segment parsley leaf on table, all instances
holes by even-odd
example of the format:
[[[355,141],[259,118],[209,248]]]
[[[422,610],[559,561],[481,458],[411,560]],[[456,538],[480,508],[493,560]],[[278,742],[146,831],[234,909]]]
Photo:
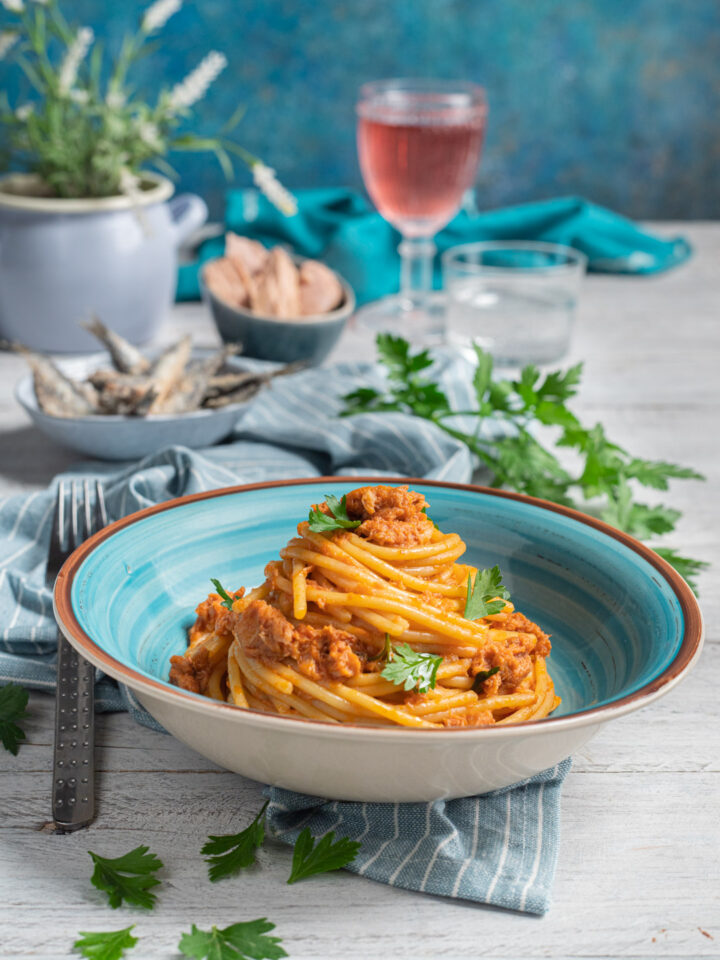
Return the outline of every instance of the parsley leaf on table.
[[[479,672],[475,675],[472,686],[472,690],[478,694],[482,693],[482,686],[485,681],[499,672],[499,666],[496,666],[487,670]]]
[[[73,945],[74,949],[90,960],[121,960],[125,952],[135,946],[139,938],[130,935],[135,926],[133,925],[123,929],[115,931],[89,932],[80,931],[80,938]]]
[[[186,956],[198,960],[280,960],[288,955],[282,947],[280,938],[266,935],[276,926],[263,917],[255,920],[233,924],[220,930],[214,926],[208,931],[201,930],[193,923],[190,933],[183,933],[177,948]]]
[[[27,738],[23,729],[15,722],[26,716],[26,710],[29,694],[26,689],[16,683],[9,683],[0,687],[0,739],[5,749],[16,756],[21,742]]]
[[[364,386],[346,395],[341,416],[370,412],[399,411],[426,419],[466,445],[490,474],[490,484],[583,510],[582,501],[594,501],[587,510],[632,535],[650,540],[673,530],[680,514],[671,508],[635,502],[635,487],[666,490],[673,479],[705,479],[694,470],[664,461],[651,461],[636,457],[608,439],[602,425],[584,426],[567,404],[578,392],[582,374],[582,364],[542,374],[535,365],[526,365],[516,379],[493,379],[493,358],[476,345],[476,365],[472,380],[475,396],[473,409],[453,410],[446,395],[430,374],[433,361],[427,349],[413,354],[405,339],[380,333],[376,340],[379,362],[387,369],[387,388],[383,391]],[[682,556],[669,547],[657,549],[694,587],[693,578],[708,564]],[[481,427],[485,419],[494,419],[506,428],[503,436],[485,440]],[[558,459],[556,448],[572,449],[580,463],[578,470],[567,469]],[[546,432],[555,431],[554,447],[543,442]]]
[[[207,857],[209,879],[214,882],[253,865],[256,861],[255,852],[263,843],[265,836],[264,823],[266,809],[269,801],[266,801],[257,815],[247,828],[235,835],[209,836],[208,841],[202,848],[201,853]]]
[[[476,620],[483,617],[501,612],[505,606],[505,601],[510,598],[510,593],[502,583],[502,575],[498,566],[496,565],[490,569],[485,569],[478,571],[473,582],[472,576],[468,574],[468,582],[466,604],[463,617],[470,620]]]
[[[381,673],[382,677],[399,686],[403,686],[406,691],[416,689],[418,693],[423,693],[435,687],[437,680],[437,671],[444,658],[439,655],[417,652],[409,644],[400,644],[391,648],[387,664]]]
[[[95,866],[91,881],[98,889],[107,892],[110,906],[116,909],[124,902],[149,909],[155,907],[156,895],[149,890],[161,882],[153,874],[164,865],[154,854],[148,852],[149,848],[141,845],[119,858],[104,858],[88,850]]]
[[[326,503],[332,513],[328,514],[321,511],[317,506],[310,510],[309,517],[309,527],[312,532],[323,532],[341,529],[356,529],[362,521],[351,521],[347,513],[345,494],[340,500],[332,495],[326,495]]]
[[[233,610],[233,600],[224,588],[218,579],[212,578],[210,579],[215,588],[217,593],[222,599],[222,605],[229,610]]]
[[[330,832],[315,842],[308,827],[301,831],[295,844],[291,872],[287,883],[292,884],[302,879],[316,874],[333,871],[342,868],[355,859],[361,847],[359,842],[344,838],[334,841],[334,831]]]

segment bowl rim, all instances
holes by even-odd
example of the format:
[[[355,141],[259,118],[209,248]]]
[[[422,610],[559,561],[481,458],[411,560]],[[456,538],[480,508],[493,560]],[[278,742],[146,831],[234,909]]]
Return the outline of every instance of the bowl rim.
[[[321,325],[347,320],[356,309],[356,297],[352,288],[342,275],[332,268],[328,267],[338,279],[343,289],[344,299],[342,303],[331,311],[327,313],[308,315],[301,315],[297,317],[284,318],[256,313],[227,303],[217,296],[204,281],[204,271],[208,264],[224,258],[223,254],[204,261],[199,265],[198,274],[199,287],[205,301],[210,303],[212,310],[217,305],[224,309],[241,318],[266,323],[278,325],[306,326]],[[305,257],[291,253],[291,257],[295,262],[300,263],[315,258]]]
[[[370,738],[379,740],[412,738],[412,743],[424,736],[455,738],[461,736],[477,738],[526,736],[601,723],[633,711],[664,695],[683,678],[697,661],[704,642],[704,625],[699,605],[690,587],[675,569],[651,549],[629,535],[596,518],[569,507],[523,494],[481,486],[420,478],[364,475],[360,476],[325,476],[267,481],[221,488],[171,499],[128,515],[109,525],[91,537],[72,553],[59,572],[53,591],[53,609],[58,626],[71,644],[87,659],[116,679],[162,700],[179,703],[194,711],[219,717],[222,710],[227,718],[261,727],[269,725],[300,733],[333,737]],[[334,724],[324,721],[284,717],[205,698],[146,676],[111,656],[84,631],[76,616],[71,600],[73,582],[83,562],[102,542],[121,530],[148,517],[192,502],[240,493],[290,486],[356,482],[360,485],[374,483],[419,485],[477,493],[516,501],[568,517],[615,539],[642,557],[664,578],[677,598],[683,614],[684,625],[681,644],[674,658],[659,675],[632,693],[606,704],[560,717],[547,717],[540,721],[527,721],[500,727],[471,727],[434,730],[368,726],[360,723]]]

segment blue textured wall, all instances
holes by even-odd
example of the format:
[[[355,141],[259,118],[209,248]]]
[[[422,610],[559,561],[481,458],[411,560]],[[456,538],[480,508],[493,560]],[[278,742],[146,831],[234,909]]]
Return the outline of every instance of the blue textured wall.
[[[224,51],[231,63],[204,104],[202,127],[209,133],[243,101],[249,109],[235,136],[274,167],[290,187],[359,182],[354,139],[354,97],[363,80],[395,75],[431,75],[470,78],[486,86],[490,104],[488,136],[478,184],[480,207],[576,192],[635,217],[720,218],[720,0],[332,0],[253,0],[205,0],[187,3],[165,28],[166,46],[140,69],[141,79],[150,86],[177,80],[210,48]],[[64,0],[68,16],[117,37],[134,23],[146,3],[136,0]],[[216,214],[222,209],[223,178],[212,158],[176,156],[183,187],[203,192]],[[247,174],[239,173],[237,183],[247,183]]]

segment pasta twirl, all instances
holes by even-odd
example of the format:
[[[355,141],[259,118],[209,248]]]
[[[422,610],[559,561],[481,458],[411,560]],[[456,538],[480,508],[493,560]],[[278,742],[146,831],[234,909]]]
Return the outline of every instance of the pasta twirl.
[[[170,680],[180,687],[237,705],[302,719],[430,729],[516,723],[544,718],[560,704],[545,663],[551,648],[548,636],[509,602],[498,599],[476,620],[465,619],[469,576],[474,583],[477,569],[457,562],[466,549],[458,533],[442,533],[427,516],[425,497],[404,487],[376,486],[354,490],[341,502],[330,498],[298,526],[298,533],[265,568],[266,582],[247,593],[242,587],[224,601],[215,592],[199,605],[185,655],[171,658]],[[400,682],[389,668],[403,650],[426,660],[433,680]]]

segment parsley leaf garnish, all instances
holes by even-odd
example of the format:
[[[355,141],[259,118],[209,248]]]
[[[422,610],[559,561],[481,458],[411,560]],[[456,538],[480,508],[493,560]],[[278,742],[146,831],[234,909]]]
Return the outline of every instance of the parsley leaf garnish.
[[[104,858],[88,850],[95,866],[91,881],[98,889],[107,892],[110,906],[116,909],[124,902],[149,909],[155,906],[156,896],[149,889],[161,883],[153,874],[164,865],[154,854],[148,852],[149,848],[141,845],[119,858]]]
[[[138,942],[138,938],[131,935],[134,925],[121,930],[98,932],[86,932],[80,931],[80,938],[73,944],[73,948],[91,960],[121,960],[125,951],[131,949]]]
[[[467,596],[464,617],[470,620],[476,620],[483,617],[501,612],[505,606],[505,601],[510,598],[510,593],[502,584],[502,575],[499,568],[496,564],[493,568],[478,571],[473,584],[472,575],[468,576]]]
[[[334,841],[334,831],[329,832],[315,843],[308,827],[301,831],[295,844],[291,872],[287,882],[291,884],[312,875],[337,870],[354,860],[361,847],[359,842],[344,838]]]
[[[224,588],[218,579],[212,578],[210,579],[215,588],[217,593],[222,599],[222,605],[229,610],[233,610],[233,600]]]
[[[496,666],[487,670],[478,672],[475,676],[472,686],[472,690],[478,694],[482,693],[482,685],[485,681],[499,672],[499,666]]]
[[[192,923],[191,932],[182,935],[178,948],[185,956],[199,960],[280,960],[288,955],[280,945],[280,938],[266,935],[276,926],[265,918],[233,924],[221,929],[214,926],[208,931],[198,929],[196,925]]]
[[[0,687],[0,739],[5,749],[14,755],[18,753],[20,742],[26,739],[26,735],[24,731],[15,721],[19,720],[26,716],[26,708],[29,695],[26,689],[15,683],[9,683]]]
[[[253,865],[256,861],[255,852],[262,844],[265,838],[264,823],[266,809],[269,801],[266,801],[257,815],[246,829],[234,835],[210,836],[200,852],[207,857],[209,879],[214,882]]]
[[[340,500],[332,495],[326,495],[325,501],[331,512],[327,514],[321,511],[317,506],[309,511],[309,529],[314,532],[324,532],[342,529],[356,529],[362,521],[353,521],[348,517],[345,494]]]
[[[443,656],[417,652],[409,644],[399,644],[391,649],[391,654],[388,658],[388,662],[381,674],[382,677],[399,686],[403,684],[406,691],[416,689],[418,693],[424,693],[436,686],[438,669],[443,660]]]
[[[517,379],[493,379],[493,356],[476,346],[476,366],[472,380],[476,398],[471,409],[453,411],[448,398],[431,375],[433,360],[426,349],[412,354],[407,340],[382,333],[375,338],[380,363],[386,368],[388,381],[385,391],[362,387],[343,397],[345,404],[342,416],[371,412],[398,411],[426,419],[466,445],[490,475],[489,482],[492,487],[509,489],[580,509],[585,500],[596,500],[591,511],[631,535],[651,540],[674,529],[680,514],[672,508],[635,502],[635,487],[666,490],[673,479],[705,479],[694,470],[663,461],[651,461],[636,457],[608,439],[601,424],[584,426],[567,404],[578,392],[582,374],[582,364],[543,375],[536,366],[526,365]],[[657,551],[683,575],[694,589],[693,577],[708,564],[682,556],[669,547]],[[560,462],[557,448],[571,448],[580,466],[573,471]],[[487,419],[503,425],[503,436],[488,439],[483,427]],[[544,442],[549,431],[555,431],[554,447]]]
[[[367,662],[382,661],[388,661],[392,655],[392,646],[390,636],[387,632],[385,635],[385,640],[383,648],[378,654],[367,658]]]

